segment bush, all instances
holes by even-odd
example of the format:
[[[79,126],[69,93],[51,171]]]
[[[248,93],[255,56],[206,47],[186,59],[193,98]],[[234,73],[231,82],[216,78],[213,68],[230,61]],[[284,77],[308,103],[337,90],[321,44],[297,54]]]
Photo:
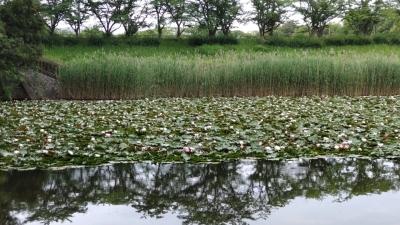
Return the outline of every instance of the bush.
[[[87,39],[87,44],[93,46],[103,46],[105,43],[105,38],[103,37],[96,36],[92,35],[94,36],[89,36]]]
[[[63,44],[68,46],[72,46],[77,45],[81,43],[82,43],[82,39],[81,38],[73,37],[65,37],[63,41]]]
[[[140,38],[134,37],[130,37],[125,39],[126,43],[126,44],[134,46],[159,46],[160,44],[160,39],[151,37],[146,37]]]
[[[25,44],[22,39],[14,39],[8,38],[4,36],[0,36],[0,97],[4,99],[11,99],[14,88],[16,88],[22,80],[19,71],[33,66],[33,63],[41,52],[41,49],[36,46],[32,45]]]
[[[375,44],[391,44],[396,45],[400,44],[400,37],[398,35],[388,34],[380,34],[372,36],[372,39]]]
[[[41,41],[44,22],[39,14],[40,9],[40,5],[39,1],[33,0],[15,0],[11,1],[7,1],[4,5],[0,6],[0,22],[1,26],[0,33],[0,97],[10,99],[12,98],[13,89],[20,84],[21,80],[20,70],[29,69],[34,67],[36,59],[40,57],[42,52],[39,45]]]
[[[323,46],[324,44],[322,40],[320,38],[310,37],[300,36],[290,37],[272,36],[274,37],[270,37],[264,42],[268,45],[278,46],[299,48],[319,48]]]
[[[188,38],[188,44],[192,46],[199,46],[207,44],[208,45],[218,44],[223,45],[235,45],[239,43],[238,39],[234,38],[236,37],[229,36],[225,36],[207,37],[198,36],[195,36]]]
[[[3,21],[5,34],[10,38],[21,38],[26,43],[33,44],[37,44],[41,43],[44,22],[40,14],[40,4],[38,0],[14,0],[8,1],[0,8],[0,20]]]
[[[42,43],[48,46],[60,46],[64,45],[64,37],[54,34],[55,35],[47,35],[42,38]]]
[[[295,37],[287,37],[277,36],[269,37],[265,40],[265,44],[273,46],[278,46],[298,48],[317,48],[325,46],[333,46],[356,45],[367,45],[375,43],[378,44],[393,44],[400,43],[400,38],[395,36],[391,37],[386,36],[368,37],[366,36],[342,35],[340,36],[329,36],[320,38],[314,37],[297,36]]]
[[[356,45],[366,45],[374,43],[370,37],[362,36],[356,36],[350,35],[352,36],[332,36],[324,37],[324,41],[326,45],[333,46]]]

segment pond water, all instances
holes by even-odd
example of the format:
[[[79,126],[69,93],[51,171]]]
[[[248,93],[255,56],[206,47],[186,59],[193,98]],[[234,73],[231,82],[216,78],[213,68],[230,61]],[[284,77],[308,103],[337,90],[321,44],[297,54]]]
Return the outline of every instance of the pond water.
[[[110,165],[83,168],[73,168],[57,170],[8,171],[0,172],[0,225],[33,224],[121,225],[160,224],[293,224],[338,224],[345,225],[364,224],[382,224],[389,225],[400,224],[400,161],[392,160],[380,160],[331,158],[323,159],[284,161],[267,161],[263,160],[226,162],[217,164],[181,164],[141,163]]]

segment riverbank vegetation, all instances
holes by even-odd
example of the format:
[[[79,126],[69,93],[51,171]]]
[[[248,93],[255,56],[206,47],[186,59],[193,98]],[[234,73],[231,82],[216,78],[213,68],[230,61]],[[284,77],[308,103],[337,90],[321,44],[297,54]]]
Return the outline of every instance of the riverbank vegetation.
[[[388,157],[399,157],[400,117],[400,104],[399,97],[334,97],[330,98],[312,97],[297,98],[279,97],[266,97],[264,98],[211,98],[189,99],[177,98],[147,99],[131,101],[57,101],[4,102],[0,108],[0,167],[42,167],[68,165],[96,164],[117,161],[147,160],[162,161],[216,161],[244,157],[283,158],[320,156],[320,155]]]
[[[41,34],[44,22],[39,14],[40,12],[40,6],[39,2],[27,0],[15,0],[11,1],[6,1],[4,5],[2,5],[0,0],[0,100],[13,98],[14,96],[13,90],[20,85],[21,79],[21,71],[33,68],[37,59],[42,54],[42,50],[39,44],[41,41]]]
[[[400,95],[400,70],[399,57],[395,55],[384,56],[375,54],[365,54],[361,57],[344,53],[338,55],[332,54],[298,52],[284,53],[244,53],[222,52],[212,56],[163,56],[133,57],[128,55],[99,52],[92,55],[71,60],[62,65],[59,72],[59,79],[61,83],[64,99],[130,99],[148,97],[188,97],[221,96],[257,96],[278,95],[285,96],[340,95],[352,96],[369,95]]]

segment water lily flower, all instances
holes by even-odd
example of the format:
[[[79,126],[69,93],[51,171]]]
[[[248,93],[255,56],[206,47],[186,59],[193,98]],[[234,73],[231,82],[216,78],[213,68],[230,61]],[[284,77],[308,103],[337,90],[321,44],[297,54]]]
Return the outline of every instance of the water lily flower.
[[[185,153],[192,153],[194,150],[194,148],[190,147],[185,147],[187,146],[183,147],[182,151]]]

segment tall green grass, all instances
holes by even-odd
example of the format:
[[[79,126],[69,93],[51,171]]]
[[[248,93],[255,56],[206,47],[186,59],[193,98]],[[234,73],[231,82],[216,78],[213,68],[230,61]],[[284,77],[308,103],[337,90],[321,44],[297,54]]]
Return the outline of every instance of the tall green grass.
[[[61,67],[59,76],[64,98],[69,99],[126,99],[146,97],[189,97],[212,96],[258,96],[273,95],[296,96],[319,95],[347,95],[351,96],[370,95],[400,95],[400,58],[395,55],[382,56],[370,53],[364,54],[360,57],[353,54],[346,54],[340,55],[296,53],[253,53],[222,52],[212,56],[195,55],[191,57],[176,55],[141,57],[113,53],[97,52],[97,53],[68,61]]]

